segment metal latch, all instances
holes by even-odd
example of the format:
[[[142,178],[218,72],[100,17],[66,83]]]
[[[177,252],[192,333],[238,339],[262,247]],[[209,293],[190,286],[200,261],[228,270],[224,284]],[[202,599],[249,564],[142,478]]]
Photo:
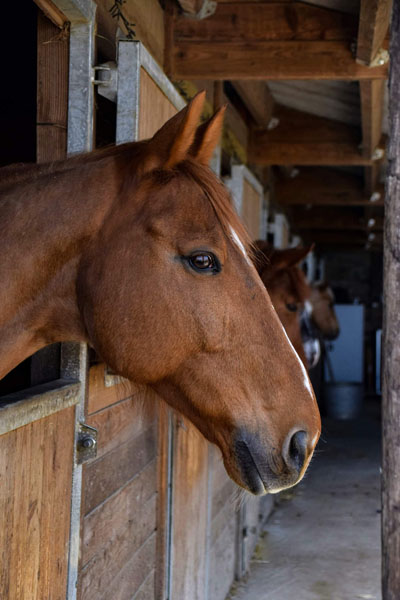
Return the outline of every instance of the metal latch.
[[[81,464],[92,458],[95,458],[97,454],[97,440],[98,430],[84,423],[80,423],[78,428],[77,451],[77,464]]]

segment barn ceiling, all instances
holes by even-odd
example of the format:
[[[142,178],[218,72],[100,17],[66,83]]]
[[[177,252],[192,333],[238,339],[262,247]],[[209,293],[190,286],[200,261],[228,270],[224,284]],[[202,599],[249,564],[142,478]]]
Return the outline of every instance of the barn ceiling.
[[[307,241],[314,239],[328,240],[327,245],[365,246],[380,249],[383,223],[383,189],[381,181],[387,130],[388,31],[392,0],[341,0],[283,1],[217,0],[215,12],[206,18],[190,18],[206,5],[209,10],[212,3],[201,0],[181,0],[186,16],[176,7],[168,12],[166,69],[173,80],[210,79],[229,83],[252,117],[252,130],[248,145],[248,157],[251,164],[274,167],[275,175],[275,199],[288,211],[292,226]]]

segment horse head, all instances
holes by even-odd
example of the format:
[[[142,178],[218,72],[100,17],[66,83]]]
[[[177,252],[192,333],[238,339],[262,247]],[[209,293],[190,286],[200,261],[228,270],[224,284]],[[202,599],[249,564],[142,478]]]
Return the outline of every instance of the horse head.
[[[310,298],[311,308],[312,306],[311,318],[314,324],[320,331],[323,337],[328,340],[333,340],[337,338],[340,332],[340,329],[334,307],[334,295],[332,290],[326,282],[315,282],[312,287],[312,292]]]
[[[172,406],[189,418],[208,439],[220,447],[227,471],[237,483],[256,494],[275,492],[296,483],[304,474],[320,434],[320,416],[306,371],[285,333],[252,261],[249,240],[233,208],[227,190],[207,166],[220,135],[224,109],[198,128],[205,95],[200,93],[187,107],[166,123],[151,140],[123,145],[38,169],[32,179],[29,173],[11,188],[4,204],[11,237],[25,245],[14,256],[19,256],[24,277],[8,279],[7,296],[16,300],[7,304],[10,315],[4,314],[2,329],[8,336],[4,348],[16,347],[5,366],[4,371],[38,348],[55,341],[78,340],[88,342],[115,372],[133,381],[150,386]],[[3,271],[8,274],[14,259],[12,254]],[[23,234],[35,219],[29,237]],[[16,209],[24,203],[23,214]]]

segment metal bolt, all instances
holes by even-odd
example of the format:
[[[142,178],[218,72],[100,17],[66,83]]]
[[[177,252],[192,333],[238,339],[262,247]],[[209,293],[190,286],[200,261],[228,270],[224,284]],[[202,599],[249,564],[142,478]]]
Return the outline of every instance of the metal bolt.
[[[95,441],[92,437],[86,436],[88,437],[85,437],[81,440],[80,445],[84,448],[88,449],[93,447],[94,446],[96,442]]]

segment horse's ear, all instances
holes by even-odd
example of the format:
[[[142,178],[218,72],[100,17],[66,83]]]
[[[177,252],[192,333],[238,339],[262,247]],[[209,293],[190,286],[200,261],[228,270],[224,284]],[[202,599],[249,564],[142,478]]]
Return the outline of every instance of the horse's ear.
[[[223,105],[212,117],[198,128],[196,133],[194,142],[190,150],[190,152],[196,160],[198,162],[207,166],[211,160],[214,150],[220,139],[222,131],[224,115],[226,110],[227,105]]]
[[[205,90],[197,94],[186,107],[166,122],[160,130],[159,129],[150,141],[150,146],[155,155],[154,158],[154,163],[161,162],[156,166],[161,167],[171,168],[186,158],[190,148],[194,141],[205,99]]]
[[[276,250],[271,256],[271,264],[274,270],[276,271],[296,266],[310,253],[314,246],[313,244],[307,247],[300,247],[290,248],[282,250]]]

